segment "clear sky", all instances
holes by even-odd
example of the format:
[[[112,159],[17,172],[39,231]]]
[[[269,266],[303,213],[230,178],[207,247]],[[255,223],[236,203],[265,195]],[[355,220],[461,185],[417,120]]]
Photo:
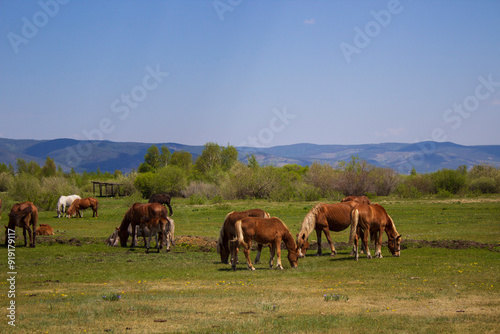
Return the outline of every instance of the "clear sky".
[[[43,139],[66,138],[156,143],[173,142],[196,145],[214,142],[224,145],[265,147],[299,143],[330,144],[361,144],[391,142],[449,141],[465,145],[500,144],[500,1],[320,0],[289,1],[247,0],[180,0],[158,1],[121,0],[111,1],[52,0],[26,1],[0,0],[0,137],[18,139]]]

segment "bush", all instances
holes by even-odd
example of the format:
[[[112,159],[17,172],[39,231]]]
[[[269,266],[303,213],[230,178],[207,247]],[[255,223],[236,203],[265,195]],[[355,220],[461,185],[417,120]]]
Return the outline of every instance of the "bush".
[[[432,174],[432,176],[435,186],[438,191],[444,190],[452,194],[456,194],[465,186],[466,182],[466,175],[459,170],[443,169]]]
[[[219,188],[215,184],[198,181],[192,181],[185,189],[181,191],[182,195],[187,198],[193,195],[199,195],[209,199],[216,198],[214,197],[219,196]]]
[[[12,174],[5,172],[1,172],[0,175],[0,192],[4,192],[9,190],[13,185],[14,181],[14,177]]]
[[[472,180],[469,185],[469,190],[474,191],[472,192],[489,193],[497,193],[499,192],[499,188],[497,182],[494,178],[490,177],[482,176],[480,177]]]

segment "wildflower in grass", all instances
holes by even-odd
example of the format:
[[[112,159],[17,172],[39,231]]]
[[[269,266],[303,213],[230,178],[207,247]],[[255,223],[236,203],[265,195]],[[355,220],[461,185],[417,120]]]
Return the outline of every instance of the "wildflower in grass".
[[[108,296],[104,295],[102,297],[103,300],[114,301],[119,301],[121,299],[121,295],[119,294],[115,294],[113,293]]]

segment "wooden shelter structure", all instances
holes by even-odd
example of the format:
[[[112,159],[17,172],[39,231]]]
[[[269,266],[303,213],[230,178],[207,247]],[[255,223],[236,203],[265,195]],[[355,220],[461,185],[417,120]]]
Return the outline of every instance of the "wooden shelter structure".
[[[124,196],[127,194],[121,194],[120,187],[124,184],[106,182],[94,181],[92,181],[93,187],[93,191],[94,197],[105,197]],[[96,195],[96,187],[97,185],[98,195]]]

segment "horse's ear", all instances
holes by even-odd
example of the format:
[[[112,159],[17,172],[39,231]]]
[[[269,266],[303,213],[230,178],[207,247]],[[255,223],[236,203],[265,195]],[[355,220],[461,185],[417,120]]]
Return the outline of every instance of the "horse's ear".
[[[399,235],[395,238],[401,240],[402,235]]]
[[[120,228],[119,227],[115,227],[116,230],[120,231]]]

